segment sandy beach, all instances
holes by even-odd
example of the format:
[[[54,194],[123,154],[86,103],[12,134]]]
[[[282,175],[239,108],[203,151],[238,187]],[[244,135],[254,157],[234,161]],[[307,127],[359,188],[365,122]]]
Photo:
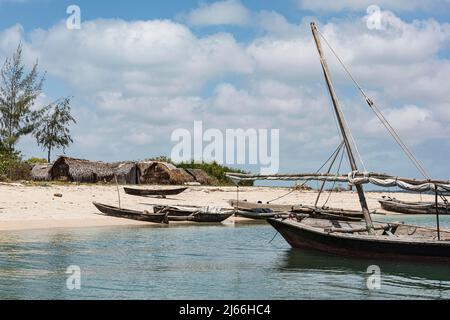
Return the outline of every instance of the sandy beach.
[[[92,205],[93,201],[114,205],[118,205],[118,197],[116,185],[58,185],[49,184],[45,186],[25,185],[16,183],[0,185],[0,231],[23,230],[53,228],[69,228],[115,226],[149,225],[148,223],[99,215],[97,209]],[[163,199],[135,197],[125,194],[120,186],[121,205],[126,208],[151,211],[151,204],[192,205],[230,207],[228,203],[229,199],[236,199],[236,187],[207,187],[199,186],[190,188],[181,194]],[[286,188],[252,187],[240,187],[239,200],[258,201],[267,201],[286,194],[290,190]],[[327,205],[333,207],[340,207],[348,209],[359,209],[359,203],[355,192],[348,192],[333,193]],[[279,204],[313,204],[317,195],[315,191],[296,191],[273,203]],[[377,200],[387,193],[368,192],[367,198],[370,209],[384,214]],[[404,200],[416,201],[420,199],[420,194],[390,193],[388,195]],[[433,196],[422,196],[423,200],[433,201]],[[327,199],[327,193],[321,197],[321,204]],[[57,194],[63,197],[54,196]],[[149,186],[153,188],[158,186]]]

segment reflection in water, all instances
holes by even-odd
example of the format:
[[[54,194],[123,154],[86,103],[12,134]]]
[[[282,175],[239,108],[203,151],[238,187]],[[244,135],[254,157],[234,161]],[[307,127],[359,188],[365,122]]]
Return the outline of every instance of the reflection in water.
[[[450,273],[445,265],[431,265],[400,262],[381,262],[344,258],[318,253],[290,249],[280,235],[270,242],[276,232],[269,225],[232,226],[181,226],[173,228],[148,228],[144,227],[85,229],[0,234],[0,299],[258,299],[346,299],[413,298],[450,298]],[[366,269],[371,264],[379,264],[382,276],[382,289],[373,291],[368,290],[366,284]],[[66,268],[70,265],[79,265],[82,273],[81,290],[70,291],[66,287]]]
[[[429,263],[405,261],[386,261],[342,257],[315,251],[291,249],[285,251],[281,259],[280,266],[280,271],[291,272],[295,273],[338,274],[343,278],[355,276],[359,276],[365,281],[368,275],[367,271],[369,266],[375,265],[380,267],[381,273],[382,286],[378,293],[384,298],[391,296],[417,298],[450,298],[450,273],[448,265],[440,263]]]

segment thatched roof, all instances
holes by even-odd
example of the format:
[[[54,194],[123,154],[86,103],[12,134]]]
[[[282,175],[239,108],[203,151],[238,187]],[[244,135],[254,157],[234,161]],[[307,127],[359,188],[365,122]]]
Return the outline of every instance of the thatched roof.
[[[193,177],[183,169],[176,168],[173,164],[168,163],[164,162],[150,161],[138,163],[139,173],[139,184],[174,184],[179,185],[190,182],[194,181]]]
[[[111,167],[107,164],[103,162],[96,162],[80,159],[78,159],[62,156],[53,164],[51,171],[52,180],[59,180],[75,182],[85,182],[89,183],[102,182],[110,182],[114,177],[114,173]]]
[[[52,164],[38,164],[34,165],[31,171],[31,176],[32,180],[37,181],[50,181],[51,179],[51,174]]]
[[[110,164],[110,166],[112,169],[117,178],[118,183],[125,184],[137,184],[138,182],[138,170],[137,163],[128,161],[129,162],[118,162]]]
[[[209,176],[204,170],[200,169],[186,169],[187,172],[194,177],[195,181],[201,184],[202,185],[214,185],[218,184],[217,178]]]

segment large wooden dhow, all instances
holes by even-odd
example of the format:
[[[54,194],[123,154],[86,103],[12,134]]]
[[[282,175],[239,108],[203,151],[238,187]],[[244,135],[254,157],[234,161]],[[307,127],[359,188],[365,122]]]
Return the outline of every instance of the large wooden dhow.
[[[439,222],[439,211],[436,209],[436,229],[398,223],[373,223],[363,189],[363,184],[370,183],[382,186],[396,186],[406,190],[423,192],[428,191],[434,191],[436,206],[440,197],[444,198],[443,192],[450,192],[450,181],[432,180],[380,111],[355,80],[351,78],[363,95],[369,106],[419,171],[424,176],[423,180],[408,179],[376,173],[359,172],[353,151],[354,142],[332,83],[329,70],[323,54],[318,30],[314,22],[310,24],[315,43],[318,51],[323,72],[349,163],[352,171],[347,175],[318,174],[258,176],[227,174],[233,180],[259,180],[263,179],[278,180],[295,180],[345,181],[354,186],[356,189],[364,218],[364,222],[343,222],[327,219],[320,219],[291,215],[287,218],[272,218],[267,220],[285,239],[293,248],[307,248],[342,255],[372,258],[432,260],[450,262],[450,231],[440,229]],[[342,60],[338,59],[343,66],[346,72],[350,75]]]

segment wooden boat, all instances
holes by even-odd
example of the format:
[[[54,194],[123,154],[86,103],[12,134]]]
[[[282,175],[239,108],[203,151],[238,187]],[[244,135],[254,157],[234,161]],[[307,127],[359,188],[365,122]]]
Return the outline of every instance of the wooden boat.
[[[431,202],[413,202],[403,201],[393,198],[388,197],[378,201],[384,210],[401,213],[408,214],[425,214],[429,215],[431,214],[436,215],[436,207],[435,203]],[[439,214],[444,215],[450,214],[450,207],[443,203],[439,203],[438,206]]]
[[[283,237],[292,247],[310,249],[336,254],[368,258],[396,259],[430,260],[450,262],[450,231],[440,231],[441,240],[438,240],[437,231],[430,228],[389,223],[385,224],[373,224],[375,233],[370,235],[364,222],[344,222],[310,218],[300,219],[291,218],[287,219],[271,219],[267,220]]]
[[[124,189],[125,193],[130,195],[137,196],[147,197],[149,196],[164,197],[172,195],[177,195],[185,191],[188,187],[177,188],[167,189],[140,189],[136,188],[124,187]]]
[[[228,202],[231,206],[237,210],[246,211],[251,211],[263,209],[267,209],[272,211],[275,212],[289,212],[293,210],[294,206],[295,205],[270,204],[259,202],[251,202],[243,201],[229,200]]]
[[[159,213],[164,213],[168,215],[169,221],[186,221],[199,222],[210,223],[221,222],[227,219],[233,215],[235,211],[221,208],[200,207],[196,206],[174,206],[154,205],[153,208],[154,212]]]
[[[146,211],[138,211],[120,208],[95,202],[93,202],[94,205],[99,211],[108,216],[130,219],[135,220],[156,223],[168,223],[168,215],[165,213],[150,213]]]
[[[320,57],[320,61],[341,135],[343,141],[337,150],[344,146],[350,166],[351,172],[344,176],[330,174],[333,161],[327,173],[304,174],[300,176],[309,176],[308,180],[316,179],[320,181],[346,181],[355,187],[364,217],[364,222],[346,222],[328,219],[317,219],[303,216],[297,217],[293,214],[287,218],[271,218],[267,220],[285,239],[293,248],[306,248],[341,255],[393,260],[402,259],[443,261],[450,263],[450,230],[441,230],[439,222],[439,211],[436,209],[436,229],[418,226],[407,225],[399,223],[374,223],[371,218],[364,192],[363,184],[370,183],[380,186],[387,187],[395,186],[412,191],[433,191],[435,195],[435,204],[438,205],[438,196],[445,198],[443,192],[450,192],[450,181],[436,180],[431,179],[421,164],[417,160],[379,110],[356,82],[340,59],[338,59],[364,97],[369,106],[374,112],[420,173],[424,176],[423,180],[366,172],[359,172],[354,153],[350,129],[345,121],[343,112],[332,83],[329,70],[323,54],[318,31],[315,23],[311,23],[311,28],[315,43]],[[226,175],[237,180],[259,180],[264,179],[271,180],[279,178],[285,180],[292,179],[294,175],[269,175],[265,176],[259,175],[254,176],[242,174],[236,175]]]
[[[304,205],[289,205],[271,204],[255,203],[244,201],[229,200],[229,202],[232,207],[239,211],[255,212],[263,210],[271,210],[274,214],[279,213],[292,213],[307,214],[313,216],[317,218],[328,218],[335,219],[352,220],[356,221],[360,220],[364,217],[362,211],[352,210],[348,210],[337,208],[323,207],[319,207]]]
[[[236,211],[235,215],[238,216],[250,219],[257,220],[266,220],[270,218],[281,217],[288,217],[290,213],[283,213],[277,212],[279,213],[273,212],[268,212],[270,211],[263,212],[255,210],[256,211]]]

